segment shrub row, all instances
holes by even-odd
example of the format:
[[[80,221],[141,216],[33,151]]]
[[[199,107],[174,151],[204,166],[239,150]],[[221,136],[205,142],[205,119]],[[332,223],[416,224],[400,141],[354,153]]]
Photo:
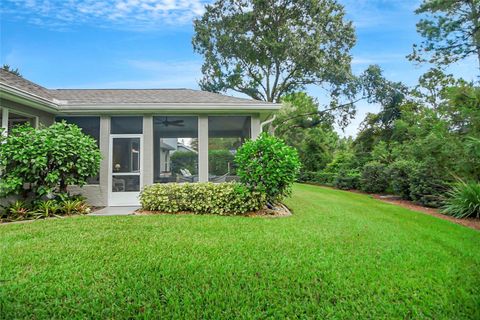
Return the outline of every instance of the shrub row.
[[[407,200],[412,200],[426,206],[435,207],[440,207],[443,203],[451,181],[446,181],[432,168],[426,164],[419,164],[411,161],[403,160],[399,160],[388,165],[375,161],[366,163],[360,170],[354,169],[340,169],[336,172],[327,171],[313,172],[304,172],[300,178],[303,181],[309,181],[329,185],[343,190],[358,189],[366,192],[373,193],[391,192]]]
[[[187,183],[180,184],[176,183],[156,184],[145,187],[140,196],[140,200],[143,210],[156,211],[169,213],[188,212],[199,214],[239,215],[247,212],[259,210],[264,207],[266,200],[265,195],[260,192],[251,191],[243,185],[235,182],[225,183],[205,183],[195,183],[191,184]]]

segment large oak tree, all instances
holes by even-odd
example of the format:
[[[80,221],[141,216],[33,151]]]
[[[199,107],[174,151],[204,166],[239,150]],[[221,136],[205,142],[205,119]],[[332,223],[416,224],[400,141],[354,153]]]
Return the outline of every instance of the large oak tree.
[[[351,74],[351,59],[350,50],[355,43],[355,34],[351,21],[346,21],[344,8],[334,0],[219,0],[207,7],[203,16],[194,22],[195,34],[193,40],[194,50],[204,56],[204,63],[202,67],[203,77],[200,82],[201,89],[208,91],[221,92],[232,90],[245,94],[255,99],[272,102],[279,102],[286,94],[302,90],[308,85],[319,85],[328,90],[334,102],[343,93],[348,92],[349,85],[354,78]]]

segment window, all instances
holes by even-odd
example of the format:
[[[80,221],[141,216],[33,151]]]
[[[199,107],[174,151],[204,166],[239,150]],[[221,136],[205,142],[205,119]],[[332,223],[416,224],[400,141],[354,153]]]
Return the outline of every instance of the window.
[[[21,125],[28,123],[33,127],[35,127],[35,117],[30,117],[22,115],[17,114],[10,111],[9,113],[8,120],[8,131],[10,131],[13,127]]]
[[[69,124],[74,124],[81,128],[83,133],[90,136],[96,140],[98,146],[99,146],[100,132],[100,117],[96,116],[66,116],[64,117],[56,117],[57,122],[65,121]],[[99,175],[95,175],[97,176],[91,177],[87,180],[87,184],[99,184]]]
[[[236,169],[234,163],[234,158],[237,150],[245,141],[251,137],[251,120],[250,116],[210,116],[208,120],[209,126],[209,139],[208,143],[209,147],[209,181],[216,182],[222,182],[236,180]]]
[[[119,116],[117,117],[111,117],[111,134],[143,134],[143,116]]]
[[[198,182],[198,118],[193,116],[157,116],[153,118],[154,138],[154,180],[156,183],[179,182]]]
[[[99,146],[100,132],[100,117],[92,116],[77,117],[71,116],[65,117],[56,117],[57,122],[65,121],[69,124],[74,124],[78,126],[78,127],[82,129],[83,133],[89,135],[97,141],[97,146]]]

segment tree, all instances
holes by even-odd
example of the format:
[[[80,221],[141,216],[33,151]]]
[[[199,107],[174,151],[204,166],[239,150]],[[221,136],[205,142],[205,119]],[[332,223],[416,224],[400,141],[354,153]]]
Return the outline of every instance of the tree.
[[[202,67],[203,77],[199,84],[203,90],[217,92],[232,90],[248,95],[254,99],[278,103],[284,95],[304,89],[308,85],[320,85],[329,90],[335,101],[341,94],[349,91],[348,84],[352,79],[350,64],[351,60],[350,50],[355,43],[354,29],[350,21],[346,21],[344,8],[334,0],[270,0],[266,1],[250,0],[217,0],[214,4],[206,6],[206,13],[194,22],[195,35],[193,39],[194,50],[204,56],[204,63]]]
[[[423,0],[422,5],[414,12],[417,14],[424,14],[428,15],[417,24],[417,30],[425,40],[419,45],[414,45],[413,49],[413,53],[407,57],[411,60],[416,61],[421,63],[426,62],[432,63],[440,67],[445,66],[473,55],[477,56],[480,69],[480,0]]]
[[[20,73],[18,68],[15,68],[15,69],[9,65],[8,64],[4,64],[2,67],[2,69],[13,74],[17,76],[22,77],[21,73]]]
[[[8,136],[0,136],[0,171],[2,172],[0,182],[0,196],[6,196],[31,192],[38,198],[55,192],[66,193],[68,185],[77,185],[82,186],[86,184],[88,178],[98,174],[101,156],[100,152],[94,139],[84,134],[77,126],[60,122],[43,129],[35,129],[27,125],[12,128]],[[29,186],[29,190],[24,190],[25,186]]]
[[[339,138],[333,127],[333,118],[328,114],[318,115],[319,104],[317,100],[307,95],[306,93],[300,92],[285,96],[282,100],[283,105],[272,125],[275,129],[275,135],[284,140],[288,144],[298,150],[299,156],[302,163],[302,172],[314,172],[323,169],[331,159]],[[311,114],[307,116],[303,115]]]

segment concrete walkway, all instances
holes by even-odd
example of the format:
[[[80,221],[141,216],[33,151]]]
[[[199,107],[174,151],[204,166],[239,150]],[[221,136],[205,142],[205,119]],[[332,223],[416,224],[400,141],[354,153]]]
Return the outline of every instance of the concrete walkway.
[[[125,215],[133,215],[135,211],[136,210],[140,208],[141,207],[106,207],[104,208],[89,214],[91,216],[106,216]]]

